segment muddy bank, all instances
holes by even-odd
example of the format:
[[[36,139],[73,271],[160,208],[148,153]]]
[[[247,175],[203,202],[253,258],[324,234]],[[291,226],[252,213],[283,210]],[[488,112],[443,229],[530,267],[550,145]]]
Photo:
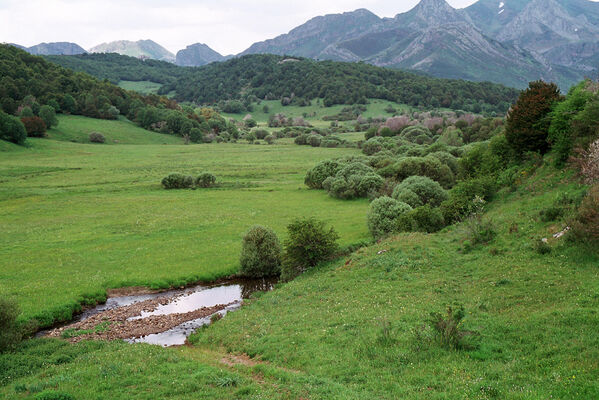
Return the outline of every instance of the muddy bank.
[[[212,316],[216,314],[223,316],[228,312],[240,308],[243,301],[256,291],[267,291],[272,289],[274,280],[237,280],[215,285],[194,287],[160,293],[149,291],[142,288],[129,288],[108,292],[110,297],[105,304],[85,311],[76,322],[46,332],[46,336],[63,338],[73,342],[90,339],[99,340],[126,340],[130,342],[143,342],[167,346],[184,344],[188,336],[196,329],[209,323]]]

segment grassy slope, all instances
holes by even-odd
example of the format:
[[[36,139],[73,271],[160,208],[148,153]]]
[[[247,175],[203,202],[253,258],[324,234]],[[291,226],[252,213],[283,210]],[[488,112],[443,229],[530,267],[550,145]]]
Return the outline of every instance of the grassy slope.
[[[162,85],[162,84],[154,82],[148,81],[120,81],[118,85],[125,90],[129,90],[134,91],[145,94],[156,94]]]
[[[0,357],[0,365],[12,366],[0,375],[1,392],[8,398],[25,398],[30,392],[49,387],[88,398],[149,399],[154,395],[136,387],[152,388],[162,398],[283,398],[362,399],[366,398],[449,399],[538,399],[542,398],[587,399],[599,397],[599,339],[596,334],[599,327],[599,257],[587,249],[564,242],[553,243],[553,253],[543,256],[531,250],[532,239],[554,233],[564,225],[538,223],[538,210],[549,206],[561,192],[580,189],[567,183],[568,175],[547,169],[538,172],[513,193],[502,193],[490,206],[489,216],[497,226],[498,235],[492,243],[465,253],[461,248],[462,226],[451,227],[435,235],[403,234],[322,267],[251,301],[248,306],[195,335],[196,346],[164,350],[143,345],[87,343],[73,346],[45,340],[30,341],[19,353]],[[463,327],[478,332],[479,349],[467,351],[447,351],[432,343],[416,340],[414,330],[422,325],[431,311],[440,311],[453,302],[463,303],[468,314]],[[227,352],[249,354],[261,362],[232,364],[223,362]],[[390,324],[390,335],[384,336],[382,326]],[[517,233],[508,231],[516,223]]]
[[[106,144],[181,144],[183,140],[179,137],[162,134],[146,130],[121,117],[121,119],[113,121],[88,118],[80,116],[74,116],[58,115],[59,125],[47,132],[49,139],[82,143],[89,143],[89,134],[93,132],[101,133],[106,139]]]
[[[298,146],[230,144],[192,145],[147,145],[113,146],[70,143],[44,139],[29,139],[30,148],[4,153],[0,160],[0,259],[0,296],[16,297],[28,317],[74,301],[81,294],[94,293],[109,286],[144,284],[162,287],[191,280],[208,280],[236,272],[242,235],[253,223],[265,224],[283,236],[287,224],[297,216],[314,216],[334,223],[346,245],[368,237],[364,221],[368,201],[341,202],[328,197],[325,192],[308,190],[303,184],[305,171],[322,159],[357,153],[355,149],[316,149]],[[194,175],[207,170],[217,175],[220,185],[215,189],[164,191],[159,181],[170,172],[182,172]]]

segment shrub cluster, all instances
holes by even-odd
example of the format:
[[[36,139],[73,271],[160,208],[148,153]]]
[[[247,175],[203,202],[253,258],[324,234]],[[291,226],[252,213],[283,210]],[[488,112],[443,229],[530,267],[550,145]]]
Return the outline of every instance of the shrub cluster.
[[[27,133],[25,127],[21,121],[17,118],[9,115],[5,113],[0,110],[0,140],[5,140],[20,145],[24,144],[27,137]]]
[[[335,176],[330,176],[322,182],[322,187],[333,197],[344,199],[348,199],[360,197],[365,197],[370,193],[377,192],[384,183],[384,178],[375,173],[374,169],[361,162],[352,162],[342,167],[336,172]]]
[[[419,207],[425,205],[429,205],[433,207],[437,207],[448,198],[447,192],[442,188],[440,184],[425,176],[411,176],[395,187],[392,197],[399,201],[409,204],[413,208]]]
[[[580,241],[591,243],[599,243],[599,183],[590,188],[587,194],[578,208],[575,218],[571,221],[572,235]]]
[[[29,137],[45,137],[47,127],[42,118],[35,116],[29,117],[22,117],[21,120]]]
[[[21,341],[23,334],[17,323],[17,317],[19,316],[20,312],[19,308],[15,302],[0,298],[0,353],[13,348]]]
[[[194,180],[192,176],[180,174],[181,173],[172,173],[167,176],[163,178],[161,182],[163,187],[166,189],[179,189],[192,188],[194,184]]]
[[[374,238],[379,239],[394,233],[404,230],[405,226],[402,222],[402,216],[411,211],[412,207],[405,203],[401,202],[389,197],[380,197],[371,202],[371,204],[367,216],[367,223],[370,231]]]
[[[216,183],[216,179],[215,175],[212,174],[207,172],[203,172],[196,178],[195,182],[197,187],[203,188],[207,188],[211,187]]]

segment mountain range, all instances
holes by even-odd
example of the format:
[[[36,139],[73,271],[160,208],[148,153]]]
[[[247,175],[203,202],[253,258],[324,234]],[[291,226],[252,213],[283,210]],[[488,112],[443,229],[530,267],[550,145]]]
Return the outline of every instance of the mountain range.
[[[557,82],[564,90],[584,77],[597,74],[599,63],[599,3],[586,0],[481,0],[464,9],[454,9],[444,0],[422,0],[414,8],[393,18],[381,18],[366,9],[315,17],[287,33],[252,45],[237,56],[252,54],[273,54],[351,62],[362,61],[379,66],[420,71],[434,76],[479,81],[490,81],[520,88],[525,87],[529,81],[540,79]],[[112,52],[142,58],[150,58],[172,62],[182,66],[199,66],[229,59],[202,43],[195,43],[175,55],[149,39],[135,42],[120,41],[103,44],[92,48],[90,52]],[[36,54],[80,54],[86,51],[74,43],[40,44],[26,50]]]

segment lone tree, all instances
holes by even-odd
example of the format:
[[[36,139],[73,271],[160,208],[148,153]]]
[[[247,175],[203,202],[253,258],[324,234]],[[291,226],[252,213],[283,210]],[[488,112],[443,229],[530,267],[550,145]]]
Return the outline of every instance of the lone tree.
[[[529,83],[529,88],[521,93],[516,103],[509,112],[507,117],[506,132],[506,138],[513,149],[519,154],[529,151],[545,153],[549,147],[547,139],[550,122],[548,115],[552,108],[553,104],[561,98],[559,89],[556,84],[539,81]]]

